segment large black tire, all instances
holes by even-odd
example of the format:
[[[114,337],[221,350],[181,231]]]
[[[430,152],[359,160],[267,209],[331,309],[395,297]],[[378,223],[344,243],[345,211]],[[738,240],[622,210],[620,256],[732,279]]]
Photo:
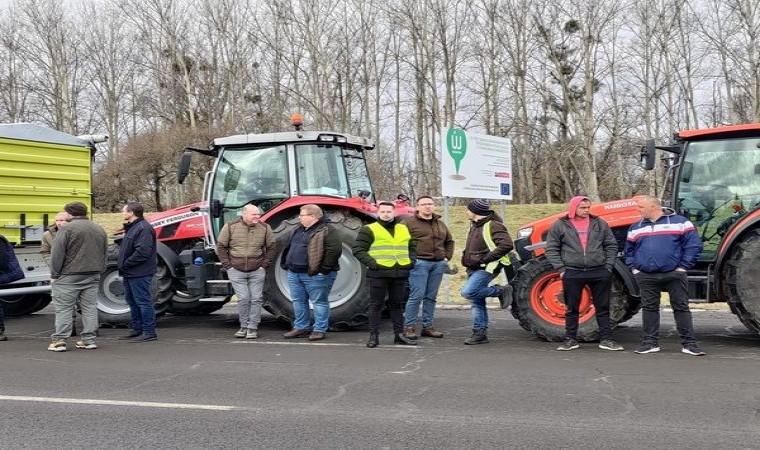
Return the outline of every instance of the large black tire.
[[[564,336],[564,305],[561,278],[544,256],[528,261],[521,267],[513,281],[514,299],[513,314],[523,328],[530,331],[539,338],[549,341],[561,341]],[[610,316],[614,326],[633,317],[640,307],[639,299],[630,295],[622,279],[614,273],[610,299]],[[598,341],[598,328],[589,295],[586,289],[581,302],[578,335],[580,341]]]
[[[49,293],[33,293],[31,294],[24,294],[0,297],[0,302],[4,309],[5,315],[10,317],[21,316],[34,313],[46,307],[51,301],[51,297]]]
[[[760,231],[755,230],[746,236],[742,241],[735,244],[729,255],[724,272],[729,295],[728,302],[731,310],[748,329],[756,333],[760,333],[760,276],[758,276],[758,267],[760,267]]]
[[[101,276],[98,298],[99,321],[101,325],[114,326],[129,326],[131,319],[130,310],[124,296],[124,290],[123,279],[118,273],[116,258],[118,254],[118,246],[112,246],[109,250],[109,258],[105,272]],[[159,256],[158,261],[158,269],[153,281],[154,305],[157,316],[165,314],[175,294],[174,290],[174,280],[165,262]]]
[[[334,330],[347,329],[363,325],[367,323],[367,310],[369,299],[365,279],[365,267],[353,256],[351,248],[360,227],[364,224],[360,218],[341,211],[326,211],[332,226],[337,230],[343,243],[343,251],[340,260],[340,269],[329,296],[330,308],[330,328]],[[287,241],[293,230],[300,224],[298,216],[280,223],[274,231],[277,241],[278,254],[267,271],[265,282],[264,307],[278,319],[289,322],[293,320],[293,309],[287,281],[287,272],[280,267],[282,252],[287,245]]]

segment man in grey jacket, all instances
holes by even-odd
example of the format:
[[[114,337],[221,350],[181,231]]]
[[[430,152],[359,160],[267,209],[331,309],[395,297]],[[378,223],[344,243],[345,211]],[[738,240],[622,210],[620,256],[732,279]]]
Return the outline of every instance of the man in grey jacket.
[[[562,281],[566,308],[565,319],[565,340],[556,350],[567,351],[579,348],[577,337],[579,322],[579,307],[583,290],[587,286],[591,291],[599,332],[601,349],[616,351],[624,350],[622,346],[611,339],[612,327],[609,311],[612,272],[618,248],[615,238],[608,224],[604,220],[590,214],[591,200],[584,196],[576,196],[569,201],[568,212],[566,216],[559,219],[552,225],[546,240],[546,257],[555,269],[559,271]]]
[[[76,347],[89,350],[96,349],[95,339],[98,326],[97,296],[100,274],[104,271],[108,244],[107,236],[102,227],[87,219],[87,206],[80,202],[67,203],[64,209],[71,217],[70,222],[58,232],[52,244],[50,265],[53,303],[55,308],[55,330],[48,351],[63,352],[67,350],[66,341],[72,334],[72,317],[75,306],[79,300],[82,313],[83,328],[80,341],[76,342]]]

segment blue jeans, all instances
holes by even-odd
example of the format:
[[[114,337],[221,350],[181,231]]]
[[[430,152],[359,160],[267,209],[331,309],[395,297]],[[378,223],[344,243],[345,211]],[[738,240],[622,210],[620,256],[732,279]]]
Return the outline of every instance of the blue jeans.
[[[467,280],[461,291],[461,295],[470,301],[471,305],[471,313],[473,321],[473,329],[478,330],[485,330],[488,326],[488,314],[486,306],[486,297],[498,297],[501,291],[501,287],[497,285],[488,285],[494,279],[495,275],[483,270],[477,270],[469,273]]]
[[[437,261],[424,260],[418,259],[409,274],[409,297],[406,305],[405,314],[405,326],[411,327],[415,326],[420,308],[420,304],[422,301],[422,327],[429,327],[433,325],[436,303],[439,287],[441,283],[446,265],[445,260]]]
[[[152,293],[152,285],[153,275],[143,277],[127,278],[123,279],[125,294],[125,298],[130,308],[132,330],[136,333],[141,333],[147,336],[156,336],[156,327],[154,303]]]
[[[314,318],[314,324],[313,331],[325,333],[328,329],[330,308],[328,296],[337,275],[336,271],[326,274],[317,274],[311,277],[306,273],[299,273],[288,271],[287,278],[294,311],[294,322],[293,327],[297,329],[308,329],[310,325],[309,303],[313,304]]]

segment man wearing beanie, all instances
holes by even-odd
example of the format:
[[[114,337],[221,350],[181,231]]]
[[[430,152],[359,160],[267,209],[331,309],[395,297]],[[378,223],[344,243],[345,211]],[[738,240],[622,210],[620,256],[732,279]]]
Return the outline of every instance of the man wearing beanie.
[[[83,328],[80,341],[76,342],[76,347],[89,350],[96,349],[95,337],[98,327],[97,297],[100,275],[104,271],[108,245],[107,235],[101,226],[87,219],[87,206],[79,201],[66,204],[63,210],[71,216],[69,223],[59,231],[52,244],[50,265],[53,303],[55,308],[55,330],[48,351],[63,352],[67,350],[66,341],[72,334],[72,320],[75,306],[78,301],[82,312]]]
[[[461,291],[462,296],[470,301],[473,324],[473,335],[465,341],[465,345],[474,345],[487,343],[488,313],[486,307],[486,297],[499,297],[502,303],[506,302],[511,290],[508,286],[489,285],[502,268],[510,265],[510,261],[507,255],[514,247],[513,242],[502,220],[491,208],[486,200],[479,199],[471,201],[468,205],[467,214],[471,224],[462,258],[462,265],[467,268],[467,280]]]
[[[579,315],[579,307],[584,287],[590,288],[599,330],[599,348],[614,351],[622,351],[623,347],[611,339],[612,331],[609,308],[612,272],[618,248],[614,235],[606,222],[598,217],[590,214],[591,200],[584,196],[575,196],[569,202],[567,215],[559,219],[552,225],[546,240],[546,256],[555,270],[559,271],[562,282],[566,308],[565,319],[565,341],[556,350],[567,351],[579,348],[577,339]]]

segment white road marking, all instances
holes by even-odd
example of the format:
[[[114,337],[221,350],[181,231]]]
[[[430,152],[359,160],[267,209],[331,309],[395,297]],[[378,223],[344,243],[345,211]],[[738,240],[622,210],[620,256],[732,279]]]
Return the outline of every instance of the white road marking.
[[[155,408],[180,409],[210,410],[217,411],[226,411],[239,410],[244,409],[234,406],[198,404],[171,403],[153,402],[127,401],[92,399],[65,398],[22,396],[14,396],[0,395],[0,401],[13,401],[32,402],[53,403],[76,404],[111,406],[133,406]]]

